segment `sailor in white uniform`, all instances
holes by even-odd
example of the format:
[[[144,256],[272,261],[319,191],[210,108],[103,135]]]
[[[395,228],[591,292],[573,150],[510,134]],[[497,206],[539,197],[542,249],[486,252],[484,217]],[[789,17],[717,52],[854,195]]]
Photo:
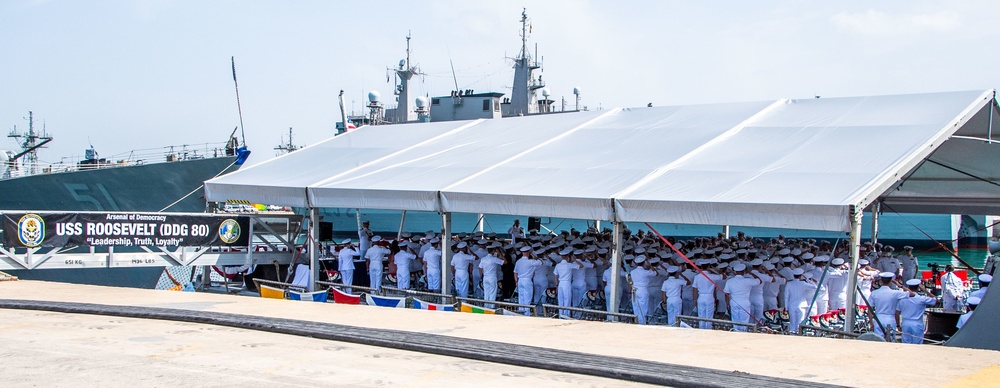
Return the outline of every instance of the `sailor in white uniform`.
[[[727,305],[730,311],[731,320],[735,322],[749,323],[751,319],[751,315],[752,307],[750,299],[753,286],[762,284],[761,280],[751,272],[749,277],[745,275],[746,271],[746,266],[741,263],[737,263],[732,268],[736,275],[727,280],[725,287]],[[743,332],[747,331],[747,326],[739,325],[735,325],[734,330]]]
[[[455,288],[458,296],[466,299],[469,295],[469,290],[471,273],[473,265],[474,256],[468,252],[468,244],[465,242],[460,242],[456,247],[460,250],[452,256],[451,264],[454,270],[455,280]]]
[[[692,285],[695,295],[692,296],[697,302],[697,309],[699,318],[714,318],[714,314],[716,309],[715,289],[716,283],[722,279],[722,276],[718,274],[714,268],[704,260],[702,260],[703,272],[696,276]],[[699,322],[699,328],[704,329],[712,329],[712,322]]]
[[[429,244],[430,248],[424,250],[422,259],[424,271],[427,282],[427,288],[432,291],[441,291],[441,262],[442,252],[439,248],[440,244],[440,239],[435,237],[430,240]]]
[[[584,307],[583,304],[586,297],[587,288],[586,281],[586,268],[593,268],[593,263],[582,259],[585,250],[577,249],[572,252],[573,262],[576,266],[572,273],[572,293],[571,306],[578,307]]]
[[[655,275],[646,259],[645,255],[638,255],[634,261],[638,266],[629,273],[632,281],[632,299],[633,311],[637,318],[639,324],[646,324],[648,315],[651,313],[649,303],[649,298],[648,289],[651,280]]]
[[[857,286],[860,291],[855,302],[860,306],[866,306],[868,305],[867,301],[871,294],[873,281],[877,278],[879,272],[870,266],[869,260],[865,259],[859,259],[859,267],[857,275]]]
[[[372,245],[374,233],[370,230],[370,222],[367,220],[362,223],[362,227],[359,231],[359,249],[360,257],[365,258],[368,250]]]
[[[553,273],[557,288],[557,295],[558,305],[562,307],[572,307],[573,303],[572,299],[573,295],[573,273],[580,268],[580,264],[573,257],[571,248],[566,248],[559,252],[561,260],[554,268]],[[569,317],[569,310],[559,310],[560,317]]]
[[[809,302],[817,289],[817,285],[804,279],[804,271],[800,268],[796,268],[791,271],[794,280],[789,281],[785,286],[784,304],[788,312],[789,318],[789,330],[793,333],[797,333],[799,325],[808,317]]]
[[[892,272],[883,272],[879,274],[881,287],[873,291],[870,296],[871,309],[878,320],[873,320],[874,332],[881,337],[885,338],[888,333],[888,341],[894,342],[894,336],[896,329],[899,325],[897,313],[899,301],[906,297],[907,293],[891,287],[896,274]]]
[[[751,288],[751,315],[758,321],[763,321],[764,301],[764,292],[765,284],[769,284],[774,282],[774,279],[769,272],[763,269],[763,261],[758,258],[751,261],[752,270],[751,271],[762,283]]]
[[[338,270],[341,275],[342,283],[348,286],[353,285],[354,263],[354,256],[358,255],[357,251],[354,248],[350,239],[344,239],[341,243],[343,246],[338,255]],[[345,288],[346,293],[351,293],[351,288]]]
[[[837,257],[831,260],[831,265],[828,270],[827,277],[829,278],[828,287],[829,302],[830,310],[838,310],[846,307],[847,289],[847,285],[849,270],[844,269],[845,259]]]
[[[490,301],[495,301],[498,293],[498,273],[500,273],[501,266],[506,263],[506,256],[501,248],[500,243],[495,243],[492,247],[491,252],[480,260],[479,269],[483,280],[484,294],[484,299]],[[486,307],[493,308],[491,304]]]
[[[896,257],[900,263],[902,270],[901,280],[905,282],[911,279],[919,279],[919,261],[913,254],[913,246],[903,246],[903,253]]]
[[[959,299],[963,297],[964,291],[963,281],[955,274],[953,265],[949,264],[945,266],[946,273],[941,277],[940,281],[942,289],[942,302],[945,310],[957,310]]]
[[[661,289],[666,306],[667,318],[667,324],[672,326],[676,324],[676,316],[680,314],[682,306],[681,292],[684,286],[688,284],[688,280],[679,276],[679,272],[680,268],[676,266],[669,266],[666,270],[669,276],[663,282]]]
[[[400,251],[395,254],[393,261],[396,266],[397,288],[405,290],[410,288],[410,277],[412,260],[417,256],[415,254],[410,252],[410,244],[405,240],[399,242]]]
[[[969,297],[977,297],[981,299],[984,297],[992,280],[992,276],[988,274],[982,274],[978,276],[979,285],[979,289],[970,293]]]
[[[924,313],[927,307],[934,306],[937,301],[925,288],[919,279],[911,279],[906,282],[907,289],[907,296],[899,301],[897,308],[900,316],[900,325],[903,343],[922,344],[925,329],[924,318]],[[923,294],[918,294],[919,290]]]
[[[380,289],[382,284],[384,260],[389,250],[381,246],[381,236],[373,236],[372,239],[373,246],[366,252],[365,256],[370,283],[369,282],[370,287],[376,290]]]
[[[531,246],[524,246],[519,249],[522,255],[515,263],[514,270],[517,282],[518,303],[524,305],[531,305],[533,293],[533,277],[536,270],[542,262],[531,258]],[[524,307],[519,309],[527,316],[531,311]]]
[[[981,302],[981,298],[975,297],[969,297],[967,301],[968,312],[967,312],[960,316],[956,325],[957,328],[960,329],[964,326],[972,315],[974,311],[978,306]]]

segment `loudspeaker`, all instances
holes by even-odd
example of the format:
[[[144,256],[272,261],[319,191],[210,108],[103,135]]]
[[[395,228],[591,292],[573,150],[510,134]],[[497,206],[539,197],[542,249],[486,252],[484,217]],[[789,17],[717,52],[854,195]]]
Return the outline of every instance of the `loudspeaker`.
[[[319,241],[328,241],[333,240],[333,222],[322,222],[322,220],[319,224]]]
[[[536,230],[540,231],[541,227],[541,218],[539,217],[529,217],[528,220],[528,225],[527,229],[528,231],[532,230]]]

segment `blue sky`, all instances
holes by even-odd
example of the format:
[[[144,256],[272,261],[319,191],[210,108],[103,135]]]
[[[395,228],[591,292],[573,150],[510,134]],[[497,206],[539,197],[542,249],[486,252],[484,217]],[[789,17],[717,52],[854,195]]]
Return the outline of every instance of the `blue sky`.
[[[392,84],[386,82],[386,69],[405,56],[405,34],[412,32],[413,61],[427,74],[414,84],[420,94],[446,95],[454,86],[449,60],[453,61],[460,88],[509,93],[512,74],[510,59],[520,50],[519,22],[522,6],[533,20],[530,40],[544,59],[544,78],[557,102],[563,96],[571,106],[573,87],[582,89],[582,103],[592,109],[777,99],[888,94],[996,88],[999,84],[996,21],[1000,15],[1000,1],[848,1],[826,2],[795,1],[715,2],[651,1],[538,1],[510,2],[448,1],[322,1],[8,0],[0,3],[0,121],[4,131],[26,129],[29,109],[57,140],[39,154],[42,161],[59,162],[62,156],[81,155],[89,141],[106,157],[136,149],[222,141],[239,122],[229,60],[236,57],[247,140],[254,153],[251,163],[267,160],[289,127],[294,127],[297,144],[313,144],[331,135],[339,118],[337,92],[346,90],[348,110],[359,111],[370,89],[391,97]],[[14,142],[2,137],[0,149],[15,149]]]

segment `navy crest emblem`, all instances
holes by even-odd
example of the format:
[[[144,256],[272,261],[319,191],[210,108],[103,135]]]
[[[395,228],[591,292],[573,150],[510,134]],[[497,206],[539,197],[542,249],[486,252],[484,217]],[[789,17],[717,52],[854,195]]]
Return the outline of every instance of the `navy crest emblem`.
[[[37,247],[41,245],[45,237],[45,226],[43,218],[36,214],[27,214],[22,216],[18,222],[18,237],[20,242],[25,246],[31,248]]]
[[[217,233],[222,241],[227,244],[231,244],[238,240],[241,234],[241,229],[239,224],[236,220],[232,219],[227,219],[222,222]]]

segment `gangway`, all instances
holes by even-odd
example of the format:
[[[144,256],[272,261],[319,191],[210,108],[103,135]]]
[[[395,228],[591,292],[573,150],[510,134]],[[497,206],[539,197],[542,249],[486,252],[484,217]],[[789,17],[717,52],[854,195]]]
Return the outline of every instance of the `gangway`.
[[[303,216],[291,214],[152,213],[146,212],[66,212],[17,210],[0,212],[0,270],[32,270],[78,268],[106,268],[245,265],[256,263],[291,264],[296,250],[294,243],[303,232]]]

